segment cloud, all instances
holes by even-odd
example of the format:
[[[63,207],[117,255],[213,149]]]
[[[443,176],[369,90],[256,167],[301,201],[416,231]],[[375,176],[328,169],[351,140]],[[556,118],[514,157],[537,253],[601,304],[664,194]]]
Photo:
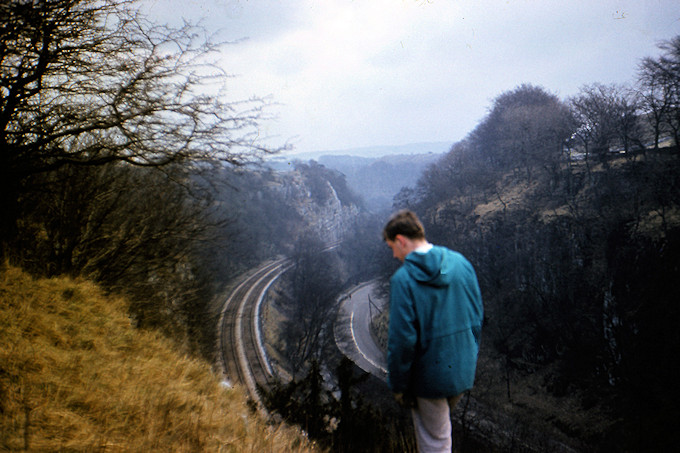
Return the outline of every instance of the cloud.
[[[657,42],[680,33],[680,13],[675,0],[573,0],[569,1],[493,0],[302,0],[296,1],[234,0],[163,0],[163,5],[173,5],[169,11],[182,11],[194,17],[207,14],[205,26],[221,30],[227,39],[249,38],[225,49],[221,63],[227,72],[238,76],[230,81],[229,96],[236,98],[271,95],[280,105],[274,110],[279,119],[262,125],[262,135],[274,135],[278,141],[293,138],[300,151],[461,139],[478,123],[494,97],[523,83],[538,84],[562,97],[573,94],[586,83],[633,83],[638,60],[655,52]]]

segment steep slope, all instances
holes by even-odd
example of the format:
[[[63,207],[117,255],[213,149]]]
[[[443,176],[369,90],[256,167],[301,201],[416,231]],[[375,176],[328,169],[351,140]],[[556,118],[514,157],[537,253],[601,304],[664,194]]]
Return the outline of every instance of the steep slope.
[[[443,155],[438,152],[433,152],[401,154],[392,153],[379,157],[367,157],[356,154],[349,154],[353,151],[349,149],[347,154],[316,154],[308,156],[310,165],[317,163],[326,168],[338,172],[344,177],[349,188],[363,199],[365,207],[370,211],[375,213],[391,210],[393,199],[402,188],[414,186],[425,169],[439,159]],[[293,160],[287,160],[283,157],[268,162],[269,167],[278,172],[283,173],[289,172],[302,163],[301,157]],[[443,145],[436,151],[445,150],[448,146]]]
[[[36,451],[278,451],[314,451],[300,434],[285,426],[272,427],[250,411],[241,389],[225,389],[208,364],[179,353],[170,341],[154,332],[134,330],[126,313],[127,303],[124,299],[104,294],[96,285],[66,278],[34,279],[15,268],[4,268],[0,277],[0,449]]]
[[[427,167],[441,157],[441,154],[427,153],[429,154],[413,154],[389,155],[378,158],[365,158],[353,156],[328,155],[319,157],[319,162],[329,168],[335,169],[346,176],[348,185],[365,199],[367,208],[375,213],[391,209],[393,199],[402,188],[414,186],[422,173]]]
[[[334,242],[339,240],[350,230],[360,211],[360,201],[349,188],[343,175],[311,160],[309,164],[297,162],[293,170],[278,175],[276,187],[271,187],[283,195],[289,208],[293,209],[302,220],[301,230],[297,233],[307,234],[311,231],[318,235],[323,241]]]

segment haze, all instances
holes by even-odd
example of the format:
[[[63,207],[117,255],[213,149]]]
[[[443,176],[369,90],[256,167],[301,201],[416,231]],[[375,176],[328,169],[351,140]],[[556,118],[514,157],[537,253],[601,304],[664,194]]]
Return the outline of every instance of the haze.
[[[226,95],[233,100],[267,96],[274,104],[269,112],[276,118],[260,124],[260,140],[275,145],[290,142],[293,153],[430,142],[454,143],[469,133],[485,114],[492,98],[523,83],[535,84],[563,98],[576,93],[585,83],[625,84],[634,82],[640,58],[658,55],[657,44],[680,33],[680,9],[676,0],[576,1],[381,0],[367,1],[335,0],[268,1],[264,0],[147,0],[151,16],[174,25],[180,20],[201,21],[208,30],[235,44],[226,47],[218,63],[233,76]]]

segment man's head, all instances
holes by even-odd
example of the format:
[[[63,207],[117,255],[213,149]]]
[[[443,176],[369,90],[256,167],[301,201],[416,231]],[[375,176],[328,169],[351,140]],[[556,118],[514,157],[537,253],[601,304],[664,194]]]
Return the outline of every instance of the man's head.
[[[424,228],[416,214],[408,210],[402,210],[393,215],[388,221],[383,230],[383,238],[389,247],[392,249],[394,257],[403,262],[406,256],[420,245],[426,242]]]
[[[401,210],[391,216],[383,230],[383,239],[386,241],[394,241],[395,237],[399,234],[414,240],[425,239],[425,231],[423,226],[416,214],[409,210]]]

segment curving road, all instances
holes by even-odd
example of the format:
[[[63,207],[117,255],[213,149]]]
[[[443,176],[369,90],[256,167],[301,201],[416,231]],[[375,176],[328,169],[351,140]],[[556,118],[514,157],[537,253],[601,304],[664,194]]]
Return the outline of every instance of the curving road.
[[[336,343],[341,352],[363,370],[374,375],[382,380],[386,380],[386,358],[384,353],[375,341],[370,332],[370,324],[371,316],[376,314],[375,300],[371,295],[375,285],[373,282],[368,282],[353,289],[344,299],[341,303],[335,325],[334,332]]]
[[[286,258],[265,264],[244,278],[229,294],[224,303],[220,314],[218,336],[222,371],[227,378],[244,385],[253,401],[261,408],[257,385],[267,388],[274,374],[268,361],[262,340],[259,321],[259,309],[268,289],[288,268],[290,263]],[[386,356],[373,339],[369,327],[371,314],[375,315],[375,307],[369,298],[374,285],[369,282],[355,288],[342,300],[334,328],[335,341],[341,351],[361,368],[382,380],[386,380]],[[459,404],[454,411],[457,418],[464,418],[471,432],[476,432],[493,445],[506,445],[510,437],[517,443],[516,433],[506,428],[515,426],[512,420],[505,420],[506,416],[497,413],[492,420],[481,415],[487,412],[478,401],[471,397],[463,404]],[[541,443],[534,444],[529,431],[525,449],[532,452],[543,451],[546,439],[544,434],[537,437]],[[556,440],[548,439],[552,451],[574,453],[573,449]]]

